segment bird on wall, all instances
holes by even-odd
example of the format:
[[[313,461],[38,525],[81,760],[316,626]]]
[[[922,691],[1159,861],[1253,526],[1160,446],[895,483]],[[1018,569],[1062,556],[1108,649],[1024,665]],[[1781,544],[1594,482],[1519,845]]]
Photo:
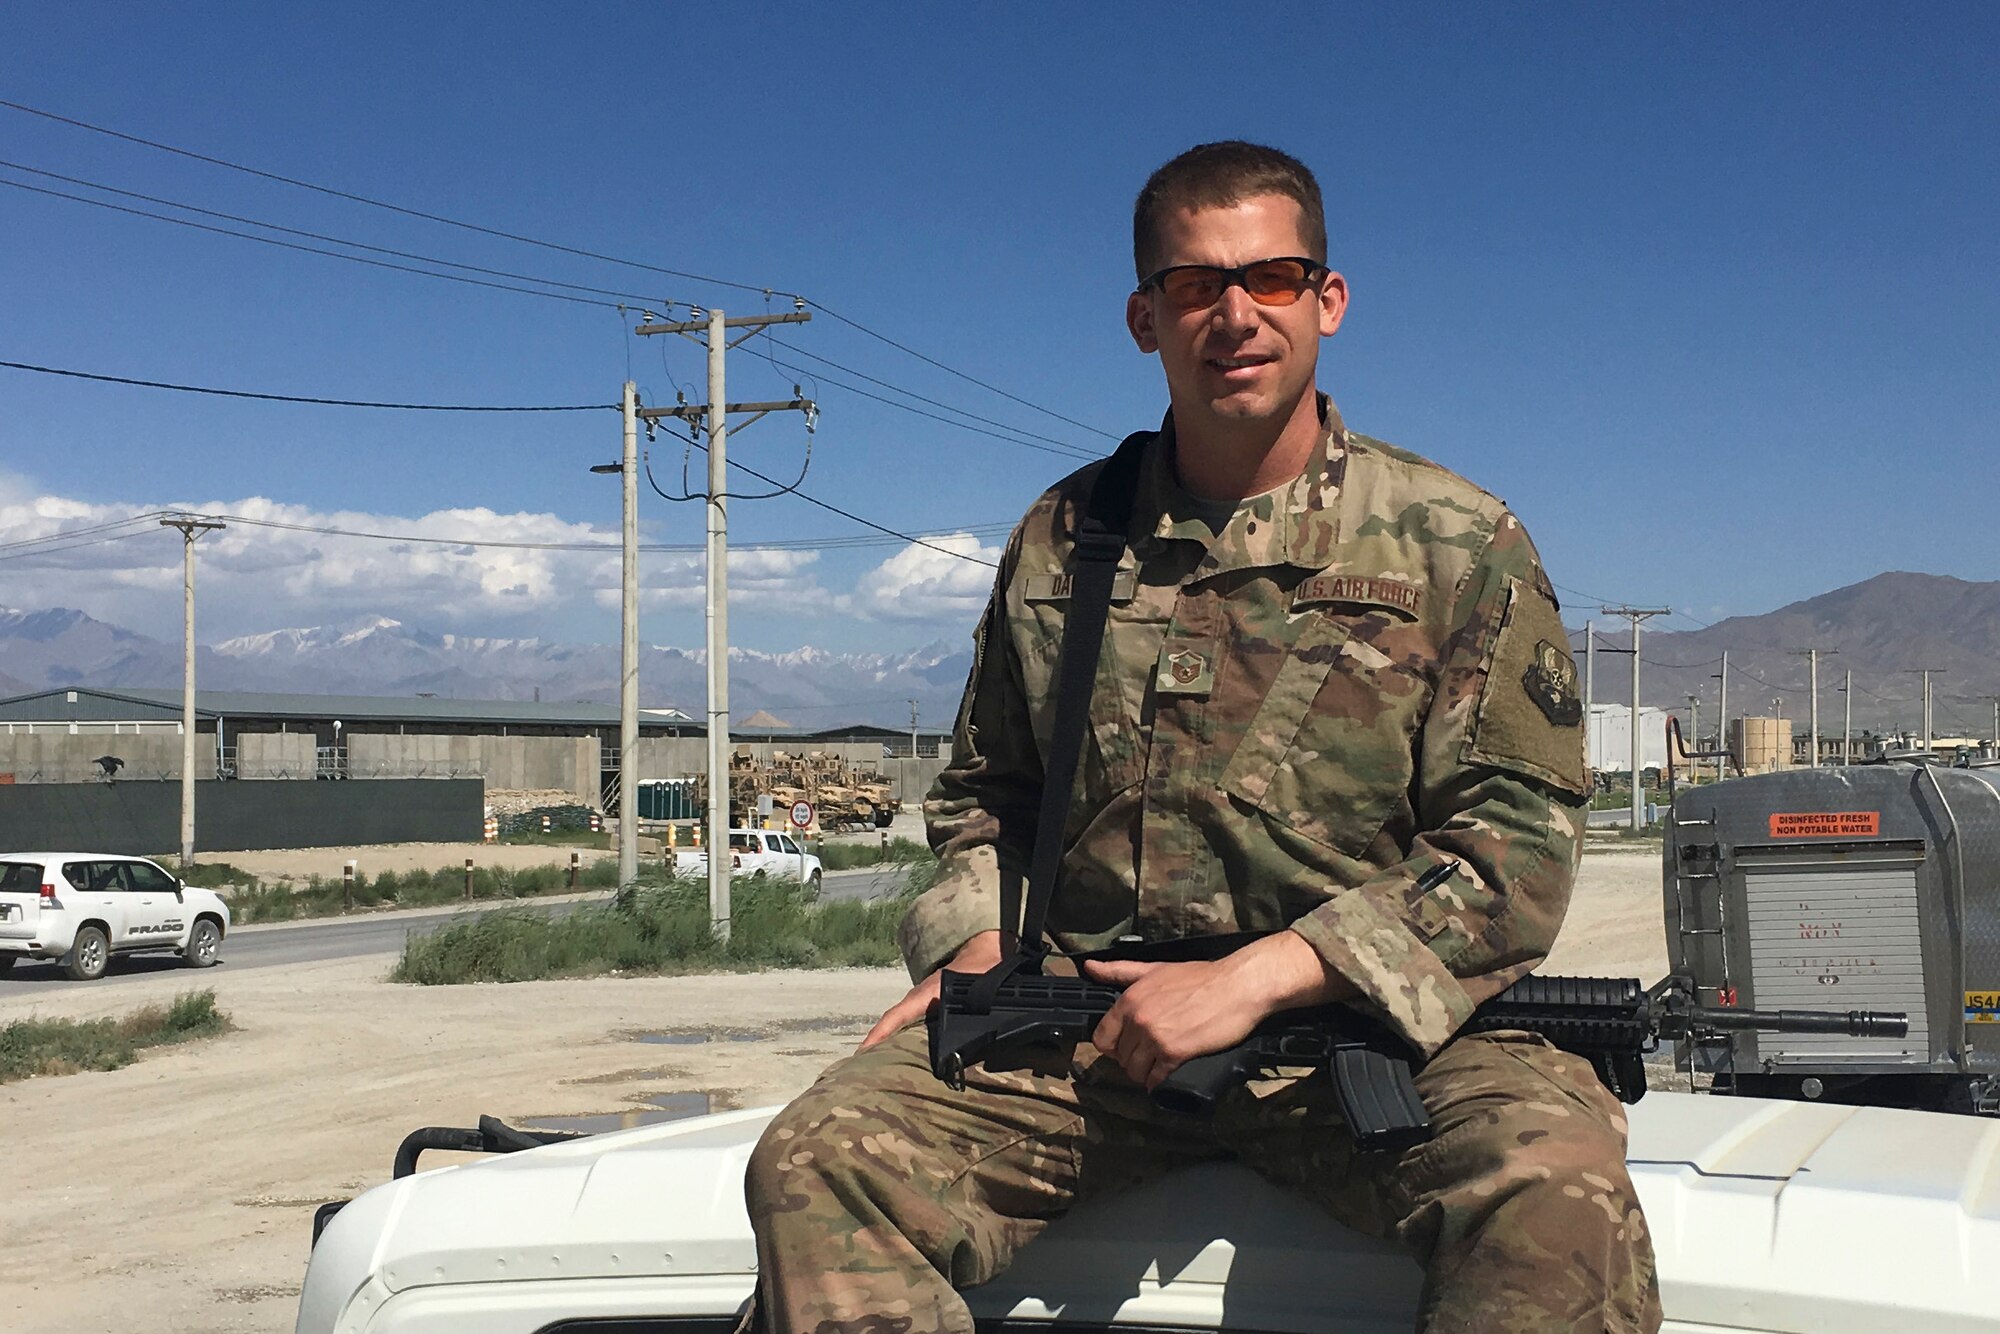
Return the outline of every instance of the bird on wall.
[[[118,770],[124,767],[125,762],[119,757],[111,755],[103,755],[91,761],[99,767],[106,782],[113,781]]]

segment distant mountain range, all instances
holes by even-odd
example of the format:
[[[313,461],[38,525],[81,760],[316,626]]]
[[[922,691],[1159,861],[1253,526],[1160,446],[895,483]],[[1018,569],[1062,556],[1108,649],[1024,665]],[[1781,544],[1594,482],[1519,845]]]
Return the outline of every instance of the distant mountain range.
[[[1729,714],[1779,714],[1803,723],[1810,714],[1809,664],[1803,650],[1819,648],[1821,732],[1839,732],[1845,703],[1840,692],[1845,673],[1852,673],[1854,727],[1879,731],[1917,730],[1921,722],[1921,669],[1933,669],[1934,733],[1992,734],[1993,698],[2000,695],[2000,582],[1976,582],[1922,573],[1890,572],[1755,616],[1732,617],[1695,632],[1641,631],[1642,697],[1647,704],[1685,709],[1689,693],[1699,698],[1705,728],[1712,727],[1720,654],[1729,652]],[[1598,702],[1630,699],[1628,657],[1599,652],[1594,693]],[[1600,646],[1629,647],[1629,631],[1623,618],[1594,618]],[[1569,608],[1564,619],[1577,629],[1588,609]]]
[[[584,645],[432,633],[379,616],[333,626],[287,629],[234,638],[197,649],[197,679],[202,688],[476,699],[617,702],[619,653],[617,645]],[[913,698],[926,728],[949,726],[970,666],[970,648],[939,642],[905,653],[837,654],[809,647],[781,654],[731,649],[731,711],[740,718],[761,709],[794,726],[811,728],[861,722],[907,728]],[[80,610],[59,608],[30,612],[0,610],[0,694],[87,684],[102,688],[175,686],[183,675],[182,648],[96,620]],[[648,646],[640,660],[641,700],[645,707],[673,706],[699,718],[706,705],[706,653],[701,651]]]
[[[1713,727],[1718,658],[1729,650],[1731,715],[1772,713],[1804,721],[1809,712],[1805,648],[1825,649],[1820,668],[1822,729],[1837,733],[1842,721],[1842,673],[1853,673],[1856,729],[1910,730],[1920,725],[1918,668],[1934,669],[1935,731],[1987,733],[2000,686],[2000,582],[1970,582],[1947,576],[1891,572],[1759,615],[1733,617],[1696,632],[1641,632],[1642,692],[1646,704],[1684,708],[1688,693],[1698,696],[1705,726]],[[432,633],[379,616],[339,625],[278,630],[224,641],[198,650],[198,679],[205,688],[491,699],[616,702],[618,647]],[[862,723],[906,727],[912,698],[926,727],[949,725],[970,665],[969,645],[942,641],[905,653],[837,654],[809,647],[781,654],[731,650],[731,705],[739,719],[761,709],[797,727]],[[172,687],[182,678],[181,648],[94,619],[79,610],[0,611],[0,694],[74,685]],[[705,702],[705,656],[702,651],[650,646],[640,660],[642,704],[674,707],[699,717]],[[1629,700],[1629,659],[1600,651],[1592,694],[1599,703]],[[1628,645],[1624,621],[1594,616],[1600,650]],[[1587,608],[1570,607],[1565,615],[1580,649]]]

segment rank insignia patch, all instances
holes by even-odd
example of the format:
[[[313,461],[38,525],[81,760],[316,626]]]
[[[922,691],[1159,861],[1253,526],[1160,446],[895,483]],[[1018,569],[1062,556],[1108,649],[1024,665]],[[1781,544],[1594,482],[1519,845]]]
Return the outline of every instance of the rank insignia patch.
[[[1522,678],[1526,692],[1552,725],[1571,728],[1580,723],[1582,715],[1581,702],[1577,692],[1576,669],[1568,654],[1548,639],[1537,642],[1530,664]]]
[[[1207,656],[1192,649],[1173,649],[1170,645],[1162,654],[1156,678],[1156,688],[1160,693],[1181,694],[1207,694],[1213,686],[1213,667]]]

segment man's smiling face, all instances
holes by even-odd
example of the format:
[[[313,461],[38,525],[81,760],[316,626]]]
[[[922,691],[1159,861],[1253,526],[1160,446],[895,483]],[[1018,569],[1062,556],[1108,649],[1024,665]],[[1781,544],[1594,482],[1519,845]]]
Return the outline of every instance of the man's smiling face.
[[[1262,305],[1240,284],[1225,287],[1213,304],[1193,310],[1180,309],[1156,287],[1134,292],[1128,300],[1128,326],[1141,352],[1160,354],[1179,428],[1187,431],[1201,417],[1234,430],[1253,422],[1289,420],[1314,388],[1319,339],[1337,330],[1346,305],[1346,285],[1337,273],[1319,276],[1292,305]],[[1177,210],[1161,219],[1156,269],[1184,263],[1236,267],[1271,258],[1310,255],[1302,235],[1300,206],[1282,195],[1256,195],[1223,207]]]

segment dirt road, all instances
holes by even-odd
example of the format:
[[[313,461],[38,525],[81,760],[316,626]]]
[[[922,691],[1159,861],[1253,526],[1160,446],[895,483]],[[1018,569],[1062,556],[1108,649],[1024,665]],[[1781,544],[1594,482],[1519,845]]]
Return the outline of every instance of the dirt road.
[[[312,1206],[383,1181],[400,1136],[419,1125],[470,1125],[482,1112],[521,1122],[561,1115],[629,1113],[652,1094],[705,1094],[714,1109],[783,1101],[853,1042],[906,985],[894,970],[806,972],[437,988],[384,985],[381,960],[337,960],[282,969],[161,973],[113,990],[80,985],[55,996],[12,997],[0,981],[0,1023],[28,1015],[84,1017],[121,1013],[196,985],[213,986],[239,1031],[207,1042],[155,1052],[125,1070],[0,1085],[0,1124],[12,1149],[0,1239],[0,1324],[19,1334],[112,1330],[159,1334],[290,1330],[307,1251]],[[1591,852],[1555,968],[1655,978],[1663,969],[1657,856]],[[641,1032],[676,1034],[682,1041],[643,1043]]]

